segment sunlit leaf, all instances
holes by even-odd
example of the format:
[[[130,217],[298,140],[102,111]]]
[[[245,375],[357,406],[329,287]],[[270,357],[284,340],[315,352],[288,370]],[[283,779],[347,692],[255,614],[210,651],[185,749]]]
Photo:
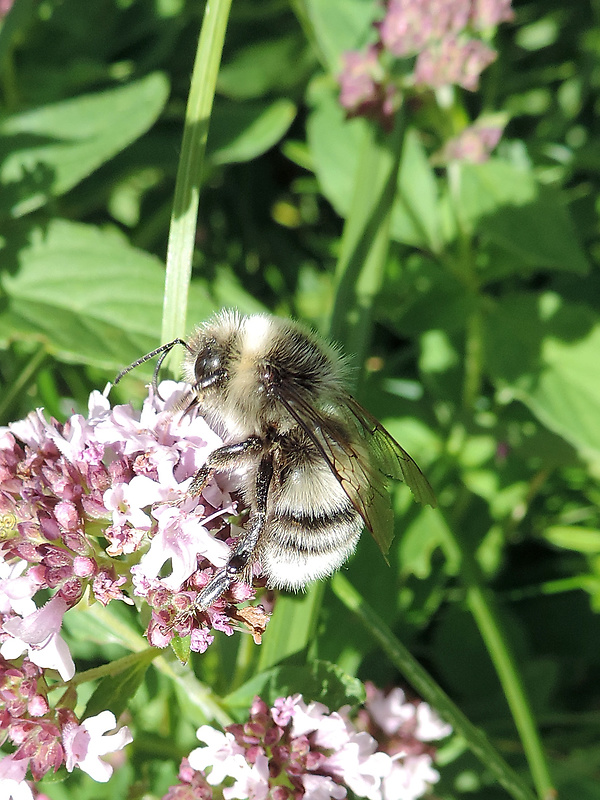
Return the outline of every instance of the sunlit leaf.
[[[0,318],[0,342],[5,348],[11,340],[19,339],[41,342],[58,359],[74,363],[87,363],[118,371],[123,366],[158,345],[164,284],[164,269],[158,259],[128,244],[120,233],[62,220],[53,220],[45,229],[37,228],[30,231],[28,243],[14,259],[14,269],[1,274],[1,285],[8,299],[8,307]],[[215,308],[207,292],[200,284],[193,284],[190,293],[189,318],[199,321],[207,317]]]
[[[33,211],[46,203],[49,198],[63,194],[136,139],[155,122],[167,99],[168,83],[163,74],[155,73],[139,80],[114,88],[69,99],[49,105],[20,111],[0,119],[0,213],[18,217]]]
[[[523,401],[538,418],[553,431],[561,435],[581,452],[597,456],[600,452],[600,361],[600,324],[595,313],[586,306],[564,303],[554,294],[548,293],[540,296],[522,294],[506,296],[494,306],[486,317],[485,334],[489,370],[500,386],[509,389],[514,397]]]

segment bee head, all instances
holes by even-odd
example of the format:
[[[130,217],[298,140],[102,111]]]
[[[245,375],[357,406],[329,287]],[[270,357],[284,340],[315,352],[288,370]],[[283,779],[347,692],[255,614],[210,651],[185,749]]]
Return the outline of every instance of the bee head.
[[[281,401],[283,395],[289,400],[293,394],[307,403],[320,403],[324,395],[328,396],[342,384],[344,370],[334,349],[316,341],[312,334],[293,322],[262,314],[241,317],[237,312],[225,311],[218,314],[196,330],[187,343],[183,366],[184,379],[193,386],[202,413],[221,422],[232,435],[259,433],[266,426],[286,427],[293,422]]]
[[[187,343],[187,348],[182,367],[185,380],[192,385],[201,400],[210,395],[221,394],[225,391],[229,380],[238,359],[239,317],[236,313],[223,312],[210,320],[193,333]]]

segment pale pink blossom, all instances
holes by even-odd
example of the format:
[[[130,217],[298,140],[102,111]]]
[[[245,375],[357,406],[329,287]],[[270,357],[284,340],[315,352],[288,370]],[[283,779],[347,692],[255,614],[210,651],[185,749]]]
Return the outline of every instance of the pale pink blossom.
[[[512,0],[472,0],[472,9],[471,20],[473,25],[476,29],[485,31],[495,27],[502,22],[511,22],[514,18],[514,12],[511,6]]]
[[[354,729],[346,720],[342,714],[337,712],[332,712],[323,716],[314,732],[313,738],[316,744],[322,748],[339,752],[350,742],[350,736]]]
[[[415,714],[414,705],[407,702],[404,691],[399,687],[394,687],[387,695],[378,690],[374,690],[374,695],[366,700],[366,706],[372,718],[383,731],[390,736],[397,732],[405,722],[414,718]]]
[[[223,733],[205,725],[197,731],[198,738],[206,744],[190,753],[182,783],[182,797],[195,780],[188,768],[198,771],[197,784],[202,790],[201,797],[206,798],[205,783],[218,788],[224,800],[265,800],[271,798],[313,800],[342,800],[350,789],[352,796],[376,800],[418,800],[439,778],[432,761],[433,747],[414,737],[417,703],[407,703],[400,689],[390,699],[368,684],[366,692],[380,713],[379,717],[384,724],[393,716],[393,724],[387,725],[388,730],[401,729],[408,723],[411,729],[405,740],[411,755],[397,747],[404,737],[395,731],[394,754],[386,750],[385,735],[375,737],[365,730],[359,730],[350,716],[350,706],[331,713],[321,702],[304,703],[301,695],[277,698],[271,708],[258,697],[254,697],[247,722],[229,725]],[[423,714],[424,731],[444,730],[441,725],[436,726],[432,714]],[[171,787],[169,797],[176,797],[175,787]],[[359,715],[359,723],[365,721],[363,710]]]
[[[416,725],[414,735],[423,742],[438,741],[449,736],[452,732],[452,728],[448,723],[444,723],[433,709],[426,702],[419,702],[416,708]]]
[[[183,509],[165,505],[153,511],[153,515],[158,521],[158,532],[152,540],[149,549],[142,558],[139,565],[132,567],[131,573],[136,575],[136,579],[143,575],[149,582],[155,580],[165,563],[170,559],[172,568],[171,575],[161,579],[160,583],[173,591],[177,591],[184,581],[188,579],[196,569],[198,555],[202,555],[217,567],[224,566],[230,550],[225,542],[212,536],[204,524],[232,509],[222,509],[207,518],[195,517],[190,513],[186,516],[182,513]],[[193,501],[193,505],[197,507],[197,501]]]
[[[27,772],[29,764],[29,758],[16,759],[13,754],[3,756],[0,760],[0,797],[4,800],[34,800],[34,795],[29,785],[25,780],[25,776]]]
[[[431,757],[427,754],[413,756],[401,761],[400,757],[392,759],[392,768],[388,775],[382,779],[382,800],[418,800],[439,780],[440,776],[433,766]]]
[[[380,797],[381,781],[391,772],[392,764],[390,756],[381,752],[377,752],[377,741],[366,732],[352,732],[344,745],[334,752],[325,762],[325,769],[341,779],[358,797],[365,797],[371,800],[376,800]]]
[[[440,154],[442,162],[463,161],[471,163],[483,163],[489,159],[490,154],[497,145],[503,133],[504,124],[486,124],[482,122],[478,122],[463,129],[459,135],[446,142]]]
[[[222,789],[224,800],[266,800],[269,794],[269,776],[268,759],[263,755],[258,755],[252,766],[242,758],[235,760],[232,764],[230,775],[234,780],[234,785]]]
[[[347,796],[347,792],[346,788],[337,783],[335,783],[331,777],[318,775],[309,773],[302,775],[302,781],[305,792],[303,800],[341,800]]]
[[[12,618],[3,623],[3,630],[12,636],[1,645],[0,652],[5,659],[17,659],[22,653],[27,652],[30,660],[39,667],[56,669],[65,681],[70,679],[75,674],[75,667],[68,646],[59,633],[68,604],[60,597],[55,595],[46,604],[36,611],[22,618]]]
[[[354,109],[365,103],[372,102],[376,99],[378,91],[377,87],[383,78],[384,72],[379,62],[377,49],[371,45],[365,52],[355,51],[349,51],[343,55],[343,66],[340,75],[340,86],[341,90],[340,101],[345,108]]]
[[[119,483],[106,491],[103,497],[105,508],[112,513],[113,525],[117,526],[126,523],[139,530],[149,530],[152,525],[151,517],[143,509],[162,499],[165,494],[160,484],[143,475],[133,476],[129,483]]]
[[[14,4],[14,0],[0,0],[0,19],[6,16]]]
[[[390,128],[393,115],[399,109],[404,95],[416,89],[436,89],[456,84],[471,92],[477,90],[481,73],[496,57],[496,52],[488,43],[490,35],[498,24],[513,18],[510,0],[388,0],[383,18],[376,26],[379,39],[362,51],[351,51],[344,54],[342,70],[338,78],[340,86],[340,102],[350,116],[360,115],[377,119]]]
[[[292,736],[298,736],[316,731],[324,722],[329,714],[329,710],[324,704],[317,702],[312,702],[307,706],[302,699],[301,695],[295,695],[294,698],[299,698],[295,704],[295,711],[292,721]]]
[[[296,694],[292,696],[282,697],[275,700],[271,711],[274,722],[281,727],[285,727],[294,717],[298,706],[302,700],[302,694]]]
[[[429,46],[419,53],[416,62],[414,75],[416,84],[435,88],[454,84],[459,85],[468,90],[475,91],[478,87],[480,73],[496,59],[496,52],[484,42],[474,39],[464,40],[454,36],[449,36],[436,44]]]
[[[366,707],[372,718],[377,724],[388,736],[392,736],[408,725],[416,738],[422,741],[436,741],[446,737],[452,732],[451,726],[441,721],[439,717],[428,704],[423,702],[415,703],[407,702],[404,691],[399,687],[395,687],[387,694],[374,689],[366,702]]]
[[[125,725],[113,734],[106,733],[116,727],[116,719],[113,713],[109,711],[104,711],[83,721],[82,725],[66,724],[63,730],[63,745],[66,756],[65,766],[70,773],[77,766],[98,782],[105,782],[109,780],[113,771],[113,767],[99,757],[108,754],[121,750],[134,739]]]
[[[20,560],[10,564],[0,559],[0,614],[7,615],[13,612],[23,617],[34,612],[36,607],[32,598],[39,586],[31,577],[22,575],[29,565],[25,560]]]
[[[198,747],[191,752],[188,758],[190,764],[194,769],[202,771],[211,766],[211,772],[206,778],[211,785],[219,785],[237,769],[240,761],[246,763],[243,754],[243,749],[236,741],[234,736],[229,732],[222,733],[207,725],[203,725],[197,731],[197,737],[200,741],[205,743],[205,747]]]

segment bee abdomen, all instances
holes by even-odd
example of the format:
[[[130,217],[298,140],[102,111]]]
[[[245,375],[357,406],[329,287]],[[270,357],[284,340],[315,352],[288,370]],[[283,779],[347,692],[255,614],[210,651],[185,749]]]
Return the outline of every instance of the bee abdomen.
[[[312,581],[329,575],[341,566],[355,549],[364,524],[362,519],[349,502],[341,508],[328,512],[311,513],[306,511],[287,511],[279,514],[270,520],[261,543],[259,557],[263,570],[267,574],[269,586],[298,590]]]

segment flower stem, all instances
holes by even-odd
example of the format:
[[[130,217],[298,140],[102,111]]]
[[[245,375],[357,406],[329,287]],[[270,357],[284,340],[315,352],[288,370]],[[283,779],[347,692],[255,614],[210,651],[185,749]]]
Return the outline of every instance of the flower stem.
[[[463,737],[472,751],[494,775],[511,796],[516,800],[534,800],[534,795],[518,774],[509,766],[490,743],[483,731],[473,725],[442,689],[412,656],[383,621],[342,574],[338,573],[331,579],[331,587],[338,598],[360,621],[387,654],[392,662],[419,693],[453,728],[455,733]]]
[[[47,355],[46,347],[40,347],[34,353],[12,385],[4,391],[3,395],[0,401],[0,421],[4,418],[14,402],[29,385],[43,363]]]
[[[186,333],[186,309],[196,231],[200,189],[203,177],[204,159],[209,126],[226,29],[232,0],[211,0],[206,6],[196,54],[186,112],[182,144],[177,174],[167,253],[165,289],[163,308],[162,341],[169,341]]]
[[[470,557],[465,564],[464,549],[461,576],[466,587],[466,602],[477,625],[498,675],[520,737],[538,795],[541,800],[548,800],[556,795],[531,707],[515,660],[501,627],[492,599],[486,592],[478,576],[478,568]]]

